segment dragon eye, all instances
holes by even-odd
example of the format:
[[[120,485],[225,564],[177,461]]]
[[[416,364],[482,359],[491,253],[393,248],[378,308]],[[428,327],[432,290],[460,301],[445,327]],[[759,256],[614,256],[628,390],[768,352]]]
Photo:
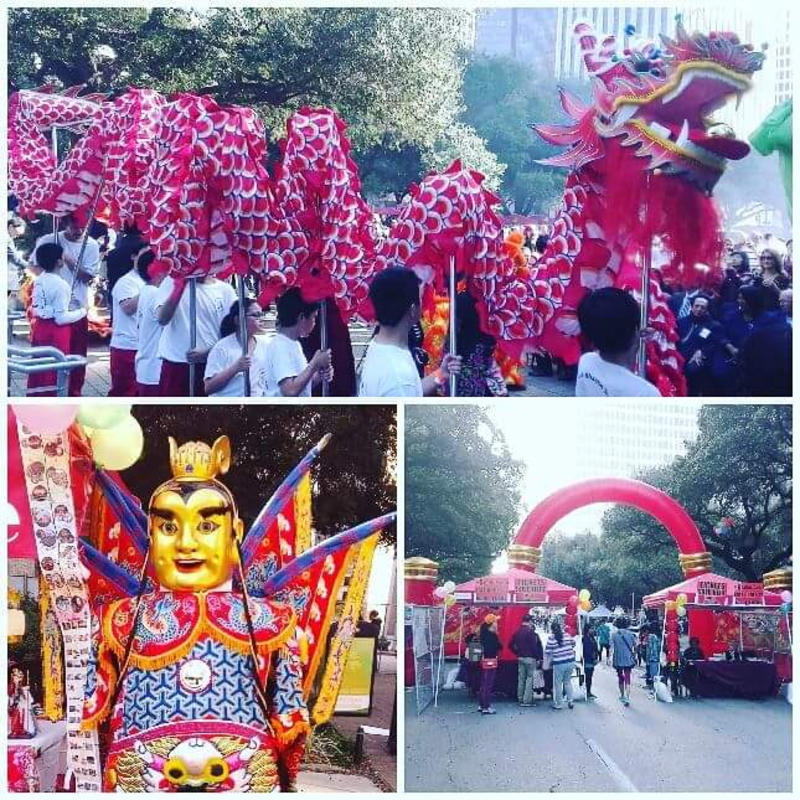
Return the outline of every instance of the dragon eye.
[[[226,780],[229,775],[229,767],[226,761],[221,758],[212,758],[207,762],[203,772],[203,778],[210,783],[220,783]]]

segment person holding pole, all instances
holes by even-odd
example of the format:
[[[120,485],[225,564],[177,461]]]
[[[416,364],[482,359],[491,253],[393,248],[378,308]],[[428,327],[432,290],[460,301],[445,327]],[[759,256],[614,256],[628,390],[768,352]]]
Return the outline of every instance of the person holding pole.
[[[69,354],[86,357],[88,349],[88,330],[89,284],[98,274],[100,267],[100,252],[98,243],[85,233],[75,213],[70,213],[63,218],[64,230],[51,234],[47,234],[37,239],[31,259],[36,263],[36,252],[40,246],[46,242],[54,242],[60,245],[63,252],[61,266],[57,273],[70,286],[69,311],[83,309],[84,313],[75,321],[70,324]],[[86,370],[84,365],[71,370],[69,380],[69,396],[81,396]]]
[[[399,267],[391,267],[378,274],[370,286],[369,295],[380,327],[367,351],[361,375],[359,395],[369,397],[429,396],[447,385],[451,374],[457,375],[461,368],[461,357],[450,353],[444,355],[441,366],[436,372],[421,379],[408,346],[409,330],[420,320],[421,306],[421,286],[419,278],[412,270]]]
[[[36,265],[33,270],[37,273],[33,283],[31,308],[32,322],[32,331],[31,342],[32,346],[51,346],[67,354],[70,342],[70,326],[87,314],[84,308],[68,310],[70,295],[70,287],[58,274],[62,256],[62,247],[52,242],[45,242],[36,248]],[[56,384],[56,371],[47,371],[29,375],[27,384],[29,389]],[[55,396],[55,391],[36,393],[41,396]]]
[[[262,379],[265,368],[267,342],[257,334],[261,331],[262,308],[254,298],[246,301],[245,314],[247,337],[247,355],[242,355],[243,349],[240,334],[240,305],[237,299],[220,325],[220,340],[214,345],[209,353],[205,369],[205,392],[207,396],[227,396],[242,397],[245,393],[244,373],[249,370],[252,396],[263,395]]]
[[[137,318],[137,310],[141,291],[146,284],[138,270],[139,255],[149,251],[141,250],[131,259],[131,269],[117,280],[111,292],[112,318],[112,334],[110,344],[110,372],[111,384],[108,396],[120,396],[131,397],[136,396],[136,370],[135,363],[139,338]]]
[[[135,361],[135,376],[138,396],[159,396],[159,386],[161,370],[161,361],[158,352],[162,328],[158,321],[155,304],[158,297],[158,290],[164,277],[163,272],[149,270],[155,258],[153,251],[148,248],[139,252],[135,257],[136,265],[139,275],[145,283],[139,294],[136,315],[138,337]]]
[[[275,336],[268,342],[265,353],[264,388],[266,396],[310,397],[313,386],[333,379],[330,350],[317,350],[308,362],[299,341],[309,335],[316,325],[320,304],[304,301],[299,287],[292,287],[276,300],[277,318],[277,330]]]
[[[218,340],[221,322],[237,299],[235,290],[230,284],[212,277],[196,278],[196,320],[190,320],[189,293],[185,291],[186,279],[167,277],[161,284],[156,302],[156,314],[162,330],[159,346],[159,355],[162,360],[160,379],[160,397],[189,397],[189,363],[195,364],[194,396],[204,396],[204,372],[208,353]],[[195,347],[191,348],[191,333],[193,321],[196,326],[197,342]]]

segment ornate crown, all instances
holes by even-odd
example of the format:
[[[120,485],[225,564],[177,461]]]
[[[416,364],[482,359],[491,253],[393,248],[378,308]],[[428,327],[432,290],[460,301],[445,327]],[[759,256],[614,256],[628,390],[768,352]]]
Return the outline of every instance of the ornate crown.
[[[170,455],[170,461],[173,478],[177,480],[213,480],[218,475],[224,474],[228,471],[231,461],[231,450],[229,438],[224,435],[216,439],[212,447],[202,442],[187,442],[179,447],[173,437],[169,437]]]

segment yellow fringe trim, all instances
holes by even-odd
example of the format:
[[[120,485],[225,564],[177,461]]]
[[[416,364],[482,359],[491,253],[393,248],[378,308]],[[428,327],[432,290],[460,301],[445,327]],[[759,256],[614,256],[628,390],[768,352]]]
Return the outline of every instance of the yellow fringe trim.
[[[303,720],[297,723],[287,730],[280,730],[280,722],[277,726],[273,724],[273,729],[277,738],[281,745],[290,745],[297,739],[299,735],[310,733],[311,727],[307,721]]]
[[[174,663],[188,655],[204,634],[242,655],[251,655],[251,644],[249,638],[239,640],[223,631],[209,620],[205,603],[205,597],[201,596],[198,606],[199,610],[197,623],[188,638],[172,649],[157,656],[147,656],[131,651],[129,665],[141,669],[158,669]],[[109,647],[121,662],[125,655],[125,648],[115,637],[112,631],[111,621],[119,605],[125,600],[111,603],[104,617],[103,622],[104,637]],[[260,653],[274,651],[287,642],[292,636],[297,622],[295,613],[292,611],[285,629],[271,639],[257,643],[257,648]]]
[[[81,721],[80,728],[81,731],[91,731],[98,727],[107,718],[111,711],[111,699],[113,695],[118,676],[117,669],[111,657],[111,653],[109,648],[101,644],[98,654],[98,659],[97,670],[98,674],[102,671],[102,667],[106,666],[108,681],[108,692],[105,700],[103,704],[95,713]]]
[[[326,642],[328,631],[332,622],[341,585],[348,572],[349,567],[355,555],[356,548],[351,545],[348,550],[340,568],[332,589],[328,596],[328,604],[323,622],[317,637],[311,662],[303,683],[303,695],[306,700],[310,694]],[[315,594],[311,601],[312,604],[316,599],[316,586]]]

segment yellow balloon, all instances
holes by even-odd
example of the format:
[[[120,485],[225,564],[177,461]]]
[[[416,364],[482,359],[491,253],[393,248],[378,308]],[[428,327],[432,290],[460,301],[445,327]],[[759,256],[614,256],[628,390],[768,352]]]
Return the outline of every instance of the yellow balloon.
[[[591,608],[591,602],[587,599],[582,599],[579,604],[581,609],[585,611],[589,611]]]
[[[667,602],[666,600],[665,607],[667,612],[675,611],[676,607],[676,605],[675,601],[668,600]]]
[[[676,613],[678,617],[685,617],[687,613],[686,609],[683,605],[679,605],[676,610]]]
[[[444,605],[448,608],[456,603],[456,599],[453,595],[449,595],[445,597],[444,601]]]
[[[82,426],[100,429],[111,429],[122,423],[130,416],[131,404],[119,404],[107,402],[81,404],[77,414],[77,420]]]
[[[683,606],[684,605],[688,602],[688,598],[686,594],[684,593],[680,593],[676,598],[676,602],[679,606]]]
[[[590,591],[587,589],[582,589],[579,593],[579,599],[582,601],[587,601],[590,599],[591,595]]]
[[[92,431],[90,440],[95,463],[102,468],[112,470],[122,470],[127,468],[137,461],[142,452],[144,440],[142,430],[137,420],[130,416],[110,429],[96,429]]]

